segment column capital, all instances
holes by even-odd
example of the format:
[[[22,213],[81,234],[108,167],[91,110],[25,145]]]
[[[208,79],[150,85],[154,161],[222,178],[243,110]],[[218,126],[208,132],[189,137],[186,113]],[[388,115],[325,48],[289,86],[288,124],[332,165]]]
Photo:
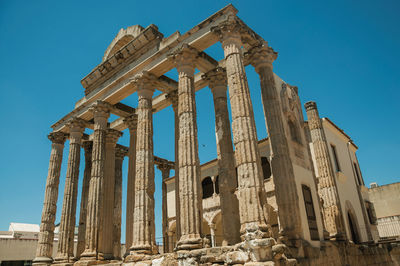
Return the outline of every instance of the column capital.
[[[67,134],[66,134],[62,132],[52,132],[48,135],[48,139],[53,142],[51,143],[60,144],[64,144],[65,140],[66,140]]]
[[[132,114],[124,118],[123,122],[127,125],[130,131],[133,131],[137,129],[138,118],[137,114]]]
[[[260,68],[265,66],[268,67],[272,67],[272,63],[276,60],[278,53],[274,51],[271,47],[268,46],[267,42],[263,42],[261,45],[251,48],[245,55],[249,61],[254,67],[257,73],[258,71],[259,73]]]
[[[178,72],[185,72],[192,75],[194,74],[195,63],[196,59],[197,58],[199,53],[198,50],[185,43],[186,44],[183,44],[177,49],[170,54],[169,53],[169,58],[173,60]]]
[[[80,118],[75,117],[71,119],[66,123],[66,127],[69,129],[70,133],[75,132],[83,132],[86,126],[87,122],[84,120]]]
[[[120,137],[124,134],[123,133],[117,130],[108,128],[106,131],[106,143],[110,144],[114,144],[114,146],[117,142],[119,137]]]
[[[218,67],[202,75],[202,79],[206,80],[208,81],[208,85],[215,97],[226,97],[227,84],[227,80],[226,69],[221,67]]]
[[[124,157],[128,155],[128,151],[129,149],[121,145],[117,145],[116,147],[115,154],[115,158],[121,160],[123,160]]]
[[[84,131],[85,130],[86,122],[85,120],[75,117],[68,121],[66,125],[69,131],[69,137],[70,143],[75,143],[79,144],[81,143],[81,139]]]
[[[156,76],[152,74],[147,71],[144,71],[134,76],[130,81],[133,86],[136,87],[139,96],[151,99],[157,85],[158,80]]]
[[[241,33],[243,30],[243,25],[241,24],[239,19],[234,15],[229,15],[228,18],[216,26],[211,28],[211,32],[213,32],[219,39],[223,46],[234,44],[240,47],[242,44],[241,37]]]
[[[308,101],[310,102],[306,102],[304,105],[304,106],[306,110],[306,111],[315,110],[313,109],[317,110],[317,106],[316,102],[312,101]]]
[[[89,109],[90,112],[92,112],[95,118],[98,117],[103,117],[108,118],[110,113],[111,108],[112,110],[112,106],[110,103],[99,100],[92,104],[92,105]]]
[[[175,166],[174,167],[173,162],[162,162],[157,164],[157,168],[161,171],[166,170],[170,170],[174,168]]]

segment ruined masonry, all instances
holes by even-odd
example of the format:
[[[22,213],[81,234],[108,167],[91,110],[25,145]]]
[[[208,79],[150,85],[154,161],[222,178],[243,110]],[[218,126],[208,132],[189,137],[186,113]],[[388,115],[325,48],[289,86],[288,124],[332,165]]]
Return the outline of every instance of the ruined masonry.
[[[340,200],[334,167],[331,162],[328,145],[316,104],[312,101],[305,105],[309,122],[304,121],[297,88],[286,83],[273,73],[273,63],[278,54],[237,16],[237,10],[229,4],[184,34],[177,32],[166,38],[154,24],[144,28],[138,25],[121,29],[106,51],[101,63],[81,81],[86,96],[76,103],[75,108],[52,126],[53,131],[48,136],[52,143],[39,238],[34,265],[93,265],[97,264],[152,265],[395,265],[399,253],[398,249],[374,244],[373,227],[365,227],[367,233],[358,239],[356,230],[349,233],[347,218]],[[211,198],[220,197],[216,208],[204,205],[205,191],[201,184],[206,166],[200,164],[198,146],[195,93],[204,87],[209,87],[214,102],[217,157],[215,167],[217,173],[210,184],[218,188]],[[171,105],[174,112],[175,146],[174,162],[155,156],[153,150],[153,115]],[[249,86],[244,67],[251,64],[259,76],[268,139],[266,140],[269,157],[261,157]],[[52,259],[56,210],[63,151],[65,140],[69,140],[69,151],[58,243],[56,256]],[[162,172],[162,216],[163,252],[156,246],[154,214],[155,166]],[[126,252],[121,254],[122,181],[127,177]],[[75,215],[77,207],[78,184],[81,148],[84,149],[84,170],[78,221]],[[219,42],[225,58],[218,62],[203,51]],[[216,217],[218,212],[221,230],[210,220],[205,228],[211,232],[208,238],[204,232],[204,217]],[[138,96],[137,109],[126,105],[121,101],[135,92]],[[172,216],[167,184],[174,184],[174,215]],[[117,143],[126,128],[130,138],[129,148]],[[178,71],[177,81],[164,75],[174,68]],[[74,231],[75,223],[79,223],[77,243],[74,252]],[[129,161],[128,173],[122,173],[122,166],[125,156]],[[362,204],[361,212],[366,221],[367,213]],[[265,164],[270,164],[270,174],[266,174]],[[117,115],[117,119],[110,121],[110,114]],[[92,129],[92,135],[85,134],[85,129]],[[229,104],[231,109],[231,124],[228,110]],[[170,178],[172,168],[176,174]],[[162,91],[154,97],[155,90]]]

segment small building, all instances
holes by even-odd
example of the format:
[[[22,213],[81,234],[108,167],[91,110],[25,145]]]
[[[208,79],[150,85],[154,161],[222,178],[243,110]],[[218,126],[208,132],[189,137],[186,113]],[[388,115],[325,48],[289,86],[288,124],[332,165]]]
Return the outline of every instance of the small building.
[[[40,227],[38,224],[31,224],[19,223],[11,222],[8,231],[0,231],[0,260],[1,266],[18,266],[31,265],[32,261],[35,257],[38,238],[39,237]],[[59,227],[58,223],[55,228],[55,235],[52,254],[55,256],[57,252],[58,237]],[[75,244],[77,239],[77,226],[75,229]]]
[[[396,182],[398,183],[394,183],[380,186],[376,183],[372,183],[368,191],[369,197],[374,206],[377,220],[377,226],[379,234],[381,241],[396,240],[400,240],[400,182]]]

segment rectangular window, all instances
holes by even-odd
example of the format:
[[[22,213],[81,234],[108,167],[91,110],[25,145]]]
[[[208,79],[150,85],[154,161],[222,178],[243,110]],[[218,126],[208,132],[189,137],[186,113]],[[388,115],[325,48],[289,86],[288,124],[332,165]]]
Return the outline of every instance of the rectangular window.
[[[359,171],[358,170],[357,164],[354,162],[353,163],[354,169],[356,176],[358,185],[362,185],[362,184]]]
[[[336,148],[332,143],[331,145],[332,152],[333,156],[333,159],[335,164],[336,170],[336,172],[340,172],[341,170],[337,154]]]
[[[309,228],[311,240],[319,240],[318,226],[317,225],[314,207],[313,206],[312,196],[310,188],[308,186],[302,185],[302,189],[304,200],[306,212]]]

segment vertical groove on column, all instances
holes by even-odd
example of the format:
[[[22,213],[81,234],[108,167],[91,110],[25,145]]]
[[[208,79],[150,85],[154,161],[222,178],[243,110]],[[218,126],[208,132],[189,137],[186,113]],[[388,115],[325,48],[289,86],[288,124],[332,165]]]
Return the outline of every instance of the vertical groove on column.
[[[80,157],[81,139],[84,129],[83,122],[76,118],[69,122],[68,126],[70,130],[70,146],[67,170],[65,183],[64,196],[60,226],[58,246],[58,251],[55,260],[58,263],[64,263],[71,262],[74,258],[74,238],[76,215],[76,207],[78,184]]]
[[[132,245],[130,248],[130,255],[126,257],[125,261],[130,261],[135,260],[136,254],[151,254],[156,252],[154,214],[154,191],[155,187],[154,180],[154,166],[153,143],[152,101],[152,96],[154,89],[152,82],[154,78],[151,74],[145,72],[135,77],[135,83],[138,87],[138,104],[137,113],[138,117],[137,132],[136,155],[135,199],[134,215],[133,220],[133,232]]]
[[[177,249],[188,250],[202,247],[202,207],[200,181],[200,168],[198,152],[197,125],[194,80],[194,60],[198,53],[196,50],[188,45],[182,45],[171,57],[175,62],[179,74],[178,93],[179,138],[179,157],[178,161],[179,165],[179,202],[180,224],[180,238],[177,245]]]
[[[179,126],[178,103],[178,91],[176,90],[169,94],[174,114],[174,130],[175,140],[174,138],[175,143],[174,147],[175,155],[175,169],[174,167],[175,175],[175,228],[176,228],[175,232],[176,242],[180,239],[181,234],[180,231],[180,208],[179,185]],[[169,241],[169,252],[172,252],[175,247],[172,242],[172,237]]]
[[[242,238],[262,238],[267,236],[267,225],[263,213],[262,206],[265,202],[263,191],[261,175],[261,165],[252,104],[240,48],[241,44],[240,37],[236,32],[235,25],[226,24],[214,31],[221,34],[226,63],[226,67],[229,89],[229,94],[232,112],[232,122],[233,142],[235,146],[235,154],[238,176],[238,190],[239,208]]]
[[[239,209],[238,204],[238,199],[234,193],[237,187],[236,173],[235,168],[235,162],[232,141],[231,131],[227,101],[226,71],[222,68],[217,68],[203,75],[203,78],[209,81],[209,86],[213,95],[215,115],[215,126],[218,164],[219,184],[222,217],[223,245],[233,245],[240,242],[240,222],[238,214]]]
[[[275,186],[277,204],[279,208],[278,212],[280,225],[280,235],[291,240],[295,240],[299,238],[302,233],[301,218],[299,208],[299,197],[297,191],[295,177],[292,163],[290,157],[288,144],[284,130],[284,124],[278,92],[275,86],[274,75],[272,69],[272,62],[276,59],[276,54],[271,48],[266,45],[253,48],[250,52],[255,70],[259,74],[260,78],[262,102],[263,104],[267,130],[270,141],[270,145],[272,157],[271,162],[272,173]]]
[[[105,130],[107,127],[107,120],[109,116],[109,111],[110,105],[105,102],[97,101],[91,110],[94,114],[95,125],[94,123],[93,141],[92,162],[92,168],[89,185],[88,201],[85,240],[85,249],[81,256],[81,260],[98,260],[98,254],[99,240],[102,212],[102,200],[105,158],[105,142],[106,134]]]
[[[56,213],[58,193],[59,181],[64,144],[66,137],[64,133],[58,132],[50,133],[48,137],[52,142],[52,146],[49,164],[48,174],[46,182],[45,194],[39,236],[35,259],[33,260],[33,264],[38,265],[48,265],[52,263],[52,254],[54,235],[54,225]]]
[[[112,236],[113,242],[113,254],[114,260],[121,260],[121,225],[122,203],[122,169],[124,156],[127,154],[127,150],[120,146],[117,146],[116,150],[115,159],[115,176],[114,195],[114,199],[113,206],[114,204],[113,213],[113,232]]]
[[[108,128],[106,132],[105,157],[105,164],[104,175],[102,199],[102,218],[100,230],[99,241],[99,258],[105,260],[109,260],[113,258],[113,225],[114,205],[114,201],[115,169],[115,158],[116,144],[120,135],[121,137],[123,133],[117,130]]]
[[[345,230],[343,224],[343,217],[341,216],[340,205],[337,189],[334,176],[334,172],[330,158],[326,139],[318,112],[317,106],[315,102],[307,102],[305,106],[307,114],[311,137],[315,156],[316,164],[318,171],[317,175],[318,183],[318,194],[323,200],[323,208],[324,220],[326,229],[329,233],[330,237],[341,238],[345,237]]]
[[[102,187],[105,156],[104,157],[105,149],[105,130],[98,129],[94,131],[93,144],[92,163],[92,167],[91,178],[89,184],[89,195],[87,215],[86,237],[85,244],[85,250],[81,257],[85,257],[86,250],[92,252],[91,255],[97,256],[97,250],[99,233],[100,221],[100,206]]]
[[[167,185],[165,182],[169,177],[169,175],[171,167],[168,163],[162,163],[157,165],[158,169],[162,172],[162,225],[163,245],[163,249],[164,253],[166,253],[170,252],[170,245],[168,233],[168,212],[167,191]]]
[[[133,114],[128,117],[124,119],[124,123],[128,125],[130,135],[129,154],[128,176],[127,187],[126,217],[126,254],[129,254],[129,249],[132,244],[133,230],[133,217],[135,197],[135,186],[136,164],[136,160],[137,126],[137,114]]]
[[[85,152],[85,167],[83,180],[82,185],[80,212],[79,219],[78,236],[77,251],[76,258],[80,258],[80,254],[81,255],[85,248],[85,235],[86,229],[87,207],[88,201],[89,183],[92,165],[92,148],[93,144],[92,141],[84,141],[83,145]]]

